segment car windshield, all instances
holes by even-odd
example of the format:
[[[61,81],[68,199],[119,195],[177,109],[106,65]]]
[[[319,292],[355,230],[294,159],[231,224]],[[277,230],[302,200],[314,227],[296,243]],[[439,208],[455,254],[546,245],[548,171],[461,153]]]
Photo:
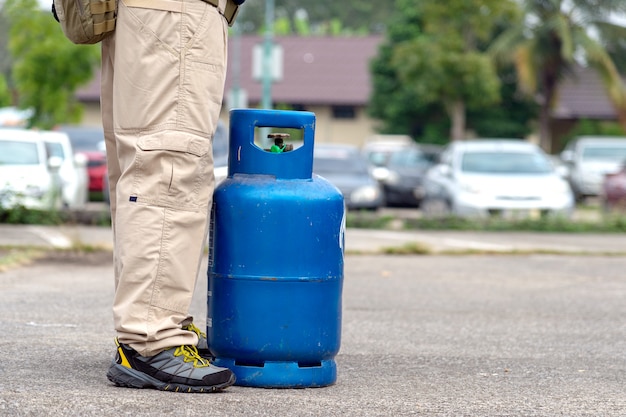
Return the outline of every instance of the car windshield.
[[[626,158],[626,146],[587,146],[583,148],[582,155],[582,159],[585,160],[605,161],[614,162],[623,162]]]
[[[461,168],[462,172],[479,173],[525,174],[544,174],[552,171],[551,165],[547,158],[538,153],[524,152],[482,152],[466,152],[462,157]]]
[[[418,150],[406,151],[399,151],[392,154],[389,163],[391,165],[399,167],[410,167],[408,168],[417,167],[427,167],[432,164],[422,152]]]
[[[345,152],[341,150],[331,150],[329,151],[319,152],[315,155],[313,165],[313,171],[317,173],[347,173],[368,175],[368,168],[366,160],[358,157],[358,154],[354,154],[350,152]]]
[[[370,163],[376,166],[384,166],[389,158],[389,152],[375,151],[373,151],[367,154],[367,158],[368,158]]]
[[[46,150],[48,154],[49,158],[55,156],[60,158],[65,161],[65,157],[62,145],[60,143],[52,142],[47,142],[45,143],[46,147]]]
[[[0,141],[0,165],[38,165],[40,161],[38,150],[36,143],[32,142],[6,141]]]

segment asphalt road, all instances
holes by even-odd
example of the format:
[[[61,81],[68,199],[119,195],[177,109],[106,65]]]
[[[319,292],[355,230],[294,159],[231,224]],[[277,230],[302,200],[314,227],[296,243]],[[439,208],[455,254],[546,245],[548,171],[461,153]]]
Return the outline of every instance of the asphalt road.
[[[474,416],[626,416],[626,262],[624,256],[531,254],[400,256],[347,254],[344,271],[342,345],[337,358],[338,382],[327,388],[279,389],[232,387],[219,394],[179,394],[114,387],[104,376],[114,352],[110,306],[113,292],[111,257],[109,252],[75,255],[64,251],[30,265],[14,268],[0,274],[0,382],[0,416],[10,416]],[[201,273],[192,308],[197,324],[204,326],[206,277]],[[347,235],[347,249],[361,240],[379,242],[378,237]],[[463,237],[468,240],[485,243],[481,235]],[[8,230],[0,230],[0,237],[8,238]]]

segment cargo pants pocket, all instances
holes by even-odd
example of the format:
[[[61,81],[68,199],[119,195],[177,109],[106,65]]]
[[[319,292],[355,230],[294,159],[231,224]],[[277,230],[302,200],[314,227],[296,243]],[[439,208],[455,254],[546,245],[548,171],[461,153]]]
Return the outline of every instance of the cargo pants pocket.
[[[135,173],[133,181],[133,192],[130,197],[131,201],[163,207],[191,211],[206,211],[210,198],[210,191],[213,187],[213,177],[212,144],[210,139],[184,132],[164,131],[139,137],[137,144],[138,149],[135,160]]]

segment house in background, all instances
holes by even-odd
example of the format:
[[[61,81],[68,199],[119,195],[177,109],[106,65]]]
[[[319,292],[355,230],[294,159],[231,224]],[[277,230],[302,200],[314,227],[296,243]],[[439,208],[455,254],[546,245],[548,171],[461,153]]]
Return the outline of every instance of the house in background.
[[[311,111],[316,114],[316,142],[350,143],[362,146],[366,139],[376,134],[376,122],[367,116],[366,108],[371,92],[370,61],[376,56],[380,43],[385,39],[381,36],[347,37],[288,37],[274,37],[274,43],[282,47],[282,79],[271,84],[271,97],[275,108],[286,108]],[[560,91],[560,100],[553,114],[552,128],[556,146],[553,152],[558,152],[559,139],[571,129],[579,119],[616,120],[616,115],[596,73],[589,69],[580,69],[575,76],[564,81]],[[262,47],[264,40],[261,36],[230,37],[229,44],[229,66],[225,88],[225,97],[221,118],[227,122],[231,92],[235,86],[244,91],[248,108],[261,108],[263,89],[262,81],[253,77],[253,52],[256,47]],[[97,125],[101,123],[99,104],[100,75],[99,71],[90,85],[78,92],[77,96],[86,106],[83,125]]]
[[[378,53],[378,47],[382,40],[380,36],[362,37],[275,37],[274,42],[282,48],[283,61],[282,70],[282,80],[273,83],[271,87],[271,95],[274,108],[284,106],[297,110],[306,110],[316,113],[316,141],[362,144],[366,138],[375,134],[374,122],[366,115],[366,109],[371,89],[369,62]],[[239,80],[239,85],[246,93],[249,107],[261,107],[263,91],[262,83],[253,78],[253,51],[255,47],[262,48],[264,38],[256,36],[243,36],[239,40],[231,37],[229,52],[229,69],[226,82],[226,98],[235,85],[235,81]],[[239,65],[235,64],[238,56],[240,58]]]
[[[603,121],[617,121],[616,111],[606,93],[600,75],[594,70],[589,68],[577,67],[571,76],[565,79],[560,87],[558,101],[552,113],[551,127],[552,131],[554,152],[559,152],[564,145],[562,138],[573,128],[579,120],[584,119]]]

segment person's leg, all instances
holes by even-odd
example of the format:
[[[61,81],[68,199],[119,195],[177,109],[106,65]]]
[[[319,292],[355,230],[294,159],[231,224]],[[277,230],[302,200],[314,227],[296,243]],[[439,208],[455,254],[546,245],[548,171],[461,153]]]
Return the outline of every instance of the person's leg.
[[[120,0],[115,36],[103,44],[103,89],[110,86],[111,95],[103,94],[103,111],[113,111],[111,120],[103,115],[107,144],[111,189],[111,208],[114,233],[116,288],[113,310],[116,329],[120,343],[128,345],[144,356],[152,356],[172,346],[196,344],[196,333],[181,329],[181,323],[188,321],[188,311],[198,274],[206,236],[209,210],[214,183],[211,139],[217,125],[222,98],[226,64],[226,24],[215,8],[199,0],[184,0],[181,13],[167,11],[128,7]]]
[[[113,83],[114,69],[115,47],[115,31],[111,36],[103,40],[101,46],[101,54],[102,58],[101,71],[101,96],[100,101],[102,121],[105,140],[108,184],[109,190],[109,203],[113,235],[115,239],[115,216],[117,203],[116,196],[116,185],[120,175],[120,170],[117,155],[117,150],[113,124]],[[115,288],[117,285],[117,280],[119,275],[117,263],[114,263]]]

